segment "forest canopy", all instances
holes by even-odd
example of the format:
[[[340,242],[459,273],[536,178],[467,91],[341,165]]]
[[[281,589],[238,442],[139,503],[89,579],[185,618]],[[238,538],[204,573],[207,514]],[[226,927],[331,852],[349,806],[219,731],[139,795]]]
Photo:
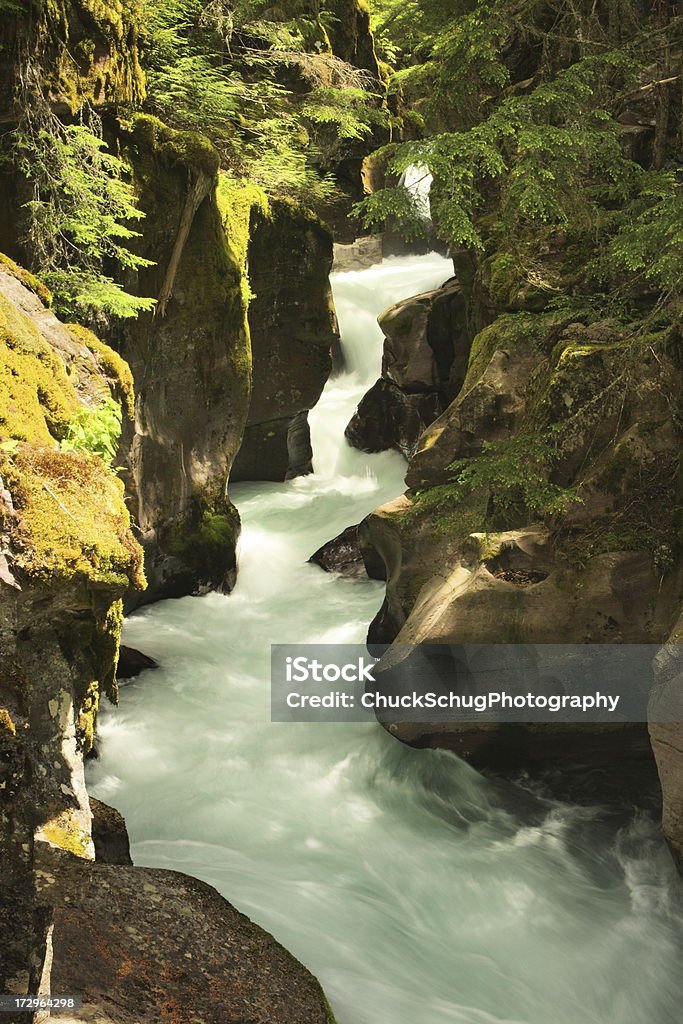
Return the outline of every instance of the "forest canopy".
[[[294,198],[323,212],[338,199],[341,167],[367,157],[383,174],[352,212],[371,231],[391,222],[410,238],[425,231],[424,211],[414,191],[401,185],[403,172],[412,165],[425,166],[433,174],[432,211],[435,231],[460,259],[462,273],[496,254],[500,267],[514,263],[528,282],[552,295],[559,287],[557,271],[544,256],[559,245],[575,262],[574,291],[628,299],[636,284],[677,302],[682,286],[679,254],[682,234],[681,153],[683,15],[672,0],[373,0],[369,6],[376,47],[360,61],[348,41],[348,18],[368,18],[364,0],[285,0],[164,0],[137,6],[146,98],[118,105],[117,116],[124,119],[139,109],[155,115],[172,128],[203,133],[215,147],[225,172],[251,181],[271,195]],[[63,312],[133,317],[152,303],[127,294],[118,281],[143,264],[133,251],[140,218],[124,164],[110,148],[106,127],[88,99],[68,117],[50,111],[31,59],[25,56],[17,127],[5,137],[4,154],[27,179],[25,243],[36,271],[47,279]],[[4,0],[1,16],[9,18],[25,5]]]

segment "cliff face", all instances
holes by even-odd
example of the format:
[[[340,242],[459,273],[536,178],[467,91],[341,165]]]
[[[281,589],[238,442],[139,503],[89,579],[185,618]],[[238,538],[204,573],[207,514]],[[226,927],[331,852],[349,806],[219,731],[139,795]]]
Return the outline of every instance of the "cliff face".
[[[332,237],[326,226],[297,204],[275,200],[253,225],[248,245],[249,282],[253,296],[248,313],[253,365],[253,387],[245,433],[231,476],[233,480],[281,480],[312,471],[312,458],[307,413],[317,403],[332,366],[332,348],[339,339],[329,280],[332,258]]]
[[[95,0],[39,0],[22,11],[23,4],[9,5],[10,11],[3,10],[3,59],[0,66],[0,120],[12,119],[12,103],[17,89],[22,90],[27,75],[37,74],[45,84],[51,105],[57,111],[75,113],[86,103],[97,105],[141,101],[145,91],[144,75],[140,65],[139,40],[143,16],[142,4],[137,0],[117,0],[109,5]]]
[[[88,409],[130,382],[116,354],[94,340],[92,349],[83,343],[83,334],[66,329],[19,278],[32,279],[5,266],[0,269],[0,344],[2,348],[0,472],[0,741],[2,752],[2,808],[0,843],[3,864],[0,944],[3,950],[0,984],[5,992],[34,990],[49,967],[52,911],[79,887],[94,855],[90,832],[90,814],[83,776],[83,757],[92,745],[95,714],[103,695],[116,699],[115,671],[124,591],[142,585],[141,552],[132,535],[121,482],[99,456],[85,451],[62,451],[58,444],[81,409]],[[120,370],[119,380],[109,377],[113,366]]]
[[[243,267],[229,243],[216,198],[218,157],[208,141],[192,133],[175,133],[154,118],[139,116],[120,136],[122,149],[133,170],[135,186],[144,215],[138,252],[153,264],[139,274],[134,286],[138,294],[162,297],[154,313],[144,315],[121,330],[120,346],[132,369],[137,397],[134,435],[131,439],[129,484],[143,544],[150,586],[144,600],[183,595],[203,587],[232,588],[235,572],[235,547],[240,520],[227,495],[228,474],[244,428],[250,389],[250,351],[243,292]]]
[[[316,403],[329,373],[336,326],[328,277],[332,256],[331,235],[315,216],[294,202],[268,201],[260,189],[218,172],[218,155],[200,135],[174,132],[152,117],[138,116],[129,128],[122,127],[119,140],[133,171],[141,208],[145,214],[137,251],[154,265],[139,273],[133,289],[140,294],[161,297],[154,314],[146,314],[120,332],[120,346],[132,368],[137,396],[135,427],[130,449],[130,488],[145,550],[149,588],[141,600],[150,601],[210,588],[230,590],[234,584],[239,517],[227,494],[228,479],[280,479],[310,470],[311,457],[305,412]]]
[[[386,600],[370,631],[371,641],[413,643],[662,643],[674,636],[680,609],[683,568],[680,552],[680,424],[675,412],[683,377],[677,334],[665,324],[660,331],[644,333],[640,324],[596,319],[591,323],[541,309],[516,291],[505,312],[498,313],[488,291],[489,324],[472,337],[465,322],[452,340],[452,351],[469,351],[465,380],[453,402],[425,429],[407,466],[408,495],[372,514],[360,528],[363,545],[383,559],[388,577]],[[477,728],[455,725],[390,727],[409,743],[449,748],[483,767],[509,767],[571,756],[603,764],[648,751],[645,727],[613,733],[609,730]],[[653,726],[654,749],[661,767],[666,806],[665,827],[676,849],[681,845],[680,751],[669,727]],[[679,674],[670,667],[661,670],[662,685],[678,686]],[[424,340],[421,351],[425,366],[433,353]],[[538,438],[550,438],[551,452]],[[483,293],[468,292],[471,303]]]

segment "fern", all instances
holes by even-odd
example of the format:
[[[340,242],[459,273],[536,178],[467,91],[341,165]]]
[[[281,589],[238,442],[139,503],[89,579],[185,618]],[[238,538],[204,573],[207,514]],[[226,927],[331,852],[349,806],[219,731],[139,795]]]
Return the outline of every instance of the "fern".
[[[70,452],[86,451],[100,456],[109,466],[115,457],[122,426],[122,414],[120,406],[112,397],[106,397],[94,409],[82,408],[70,422],[67,433],[60,446],[63,451]]]

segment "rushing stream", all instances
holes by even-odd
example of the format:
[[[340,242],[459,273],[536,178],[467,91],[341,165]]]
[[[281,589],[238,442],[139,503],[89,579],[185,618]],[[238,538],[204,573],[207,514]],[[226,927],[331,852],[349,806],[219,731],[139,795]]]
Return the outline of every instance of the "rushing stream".
[[[336,578],[305,562],[319,545],[401,490],[404,464],[398,455],[365,456],[346,447],[342,432],[360,396],[378,376],[382,339],[374,318],[391,302],[442,283],[452,271],[447,260],[434,256],[394,258],[368,270],[335,275],[334,288],[348,371],[330,382],[311,418],[317,474],[286,484],[241,485],[230,492],[243,517],[239,583],[230,598],[213,595],[162,603],[133,616],[126,625],[126,642],[157,658],[162,667],[122,687],[121,708],[101,715],[100,760],[91,764],[89,782],[93,794],[114,804],[126,815],[136,863],[177,869],[203,878],[292,950],[321,980],[341,1024],[670,1024],[681,1020],[683,919],[675,899],[672,866],[652,820],[643,811],[627,815],[565,803],[530,788],[489,782],[449,754],[411,751],[371,724],[270,724],[269,643],[362,641],[382,598],[381,584]]]

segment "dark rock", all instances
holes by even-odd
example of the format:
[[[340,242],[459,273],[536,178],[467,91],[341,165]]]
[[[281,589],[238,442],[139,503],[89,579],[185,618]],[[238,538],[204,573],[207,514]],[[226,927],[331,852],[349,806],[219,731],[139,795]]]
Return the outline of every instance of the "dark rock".
[[[94,798],[90,797],[90,808],[93,815],[92,826],[92,837],[95,849],[95,858],[98,863],[117,865],[132,865],[129,840],[125,820],[118,810]]]
[[[458,393],[465,377],[470,347],[470,339],[467,331],[465,303],[461,288],[453,278],[437,290],[412,297],[394,305],[380,316],[379,322],[385,337],[382,374],[407,392],[433,390],[439,392],[448,402]]]
[[[371,544],[366,543],[361,525],[348,526],[342,533],[319,548],[308,560],[329,572],[336,572],[349,577],[368,577],[373,580],[386,581],[386,573],[384,563]]]
[[[118,343],[133,372],[136,395],[135,432],[128,430],[130,472],[125,479],[145,552],[149,587],[138,604],[210,589],[230,590],[235,577],[235,547],[239,532],[239,518],[226,493],[228,475],[244,429],[249,405],[249,345],[241,287],[242,267],[227,243],[214,189],[210,189],[194,215],[175,278],[172,294],[163,311],[125,321],[119,332]],[[139,117],[130,130],[121,128],[119,143],[132,168],[140,207],[145,216],[140,225],[139,254],[153,261],[129,287],[142,296],[160,295],[188,192],[188,182],[211,171],[213,156],[210,145],[196,146],[196,135],[171,131],[152,117]]]
[[[321,546],[310,558],[309,562],[319,565],[325,572],[333,572],[348,577],[365,577],[367,574],[358,538],[358,525],[347,527],[340,535]]]
[[[117,674],[119,679],[129,679],[138,676],[141,672],[158,667],[157,663],[154,659],[135,649],[124,645],[120,646]]]
[[[332,17],[326,24],[330,41],[334,54],[353,66],[367,71],[376,81],[380,79],[379,67],[370,25],[370,14],[367,6],[357,0],[325,0],[324,8]]]
[[[440,400],[435,393],[425,393],[407,394],[390,381],[380,378],[364,396],[345,431],[346,438],[353,447],[366,452],[378,452],[394,448],[408,458],[413,453],[424,430],[440,413]]]
[[[457,281],[449,281],[443,287],[396,304],[381,316],[379,322],[385,336],[382,370],[382,377],[364,397],[346,430],[346,437],[353,446],[363,451],[374,452],[394,448],[409,458],[415,450],[422,432],[437,418],[461,387],[466,371],[470,345],[464,300]]]
[[[90,882],[70,905],[56,913],[53,941],[52,991],[81,993],[85,1004],[78,1018],[123,1024],[156,1024],[163,1018],[178,1024],[226,1024],[230,1022],[264,1024],[335,1024],[332,1013],[318,981],[266,932],[237,911],[210,886],[182,874],[164,870],[94,864]]]
[[[272,202],[272,215],[255,225],[249,247],[250,281],[255,294],[249,309],[249,320],[253,366],[253,383],[246,430],[231,472],[231,480],[282,480],[311,471],[306,414],[317,402],[331,371],[333,346],[339,337],[329,281],[329,273],[332,263],[332,238],[326,227],[297,205],[281,202]]]

